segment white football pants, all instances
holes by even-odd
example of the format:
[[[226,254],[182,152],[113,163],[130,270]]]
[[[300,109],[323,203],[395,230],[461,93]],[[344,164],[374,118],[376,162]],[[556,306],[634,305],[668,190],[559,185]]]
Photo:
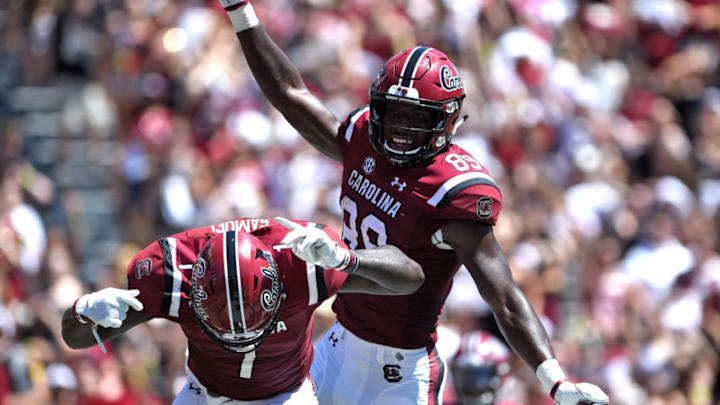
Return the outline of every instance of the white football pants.
[[[267,399],[248,401],[235,400],[224,396],[212,396],[208,395],[206,388],[199,383],[192,373],[189,372],[186,384],[178,394],[171,405],[271,405],[317,405],[318,402],[310,379],[306,379],[298,389]]]
[[[323,405],[439,405],[441,402],[446,370],[445,365],[435,349],[400,349],[368,342],[356,336],[344,328],[340,323],[336,322],[316,346],[311,370],[311,374],[319,403]]]

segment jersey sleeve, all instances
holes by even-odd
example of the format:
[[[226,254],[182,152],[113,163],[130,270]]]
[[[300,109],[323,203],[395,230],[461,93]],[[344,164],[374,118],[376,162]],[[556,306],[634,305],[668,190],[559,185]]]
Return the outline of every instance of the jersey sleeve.
[[[158,317],[161,313],[161,301],[164,288],[164,264],[162,250],[158,242],[159,241],[155,241],[137,254],[129,264],[126,272],[128,289],[137,289],[141,292],[137,298],[142,302],[144,307],[143,312],[152,317]]]
[[[343,156],[347,154],[349,150],[355,133],[359,132],[358,130],[358,123],[362,121],[361,119],[369,110],[369,105],[364,105],[350,112],[346,118],[342,122],[338,129],[337,139],[338,138]]]
[[[465,219],[476,220],[494,226],[502,207],[502,198],[500,190],[496,183],[489,174],[481,171],[473,171],[456,175],[448,179],[438,187],[434,194],[428,199],[427,203],[439,210],[438,216],[443,219]]]
[[[128,289],[138,289],[140,293],[137,298],[142,302],[144,307],[143,312],[152,317],[162,317],[176,322],[180,322],[180,304],[184,297],[181,290],[183,282],[183,276],[177,265],[177,240],[173,238],[163,238],[154,242],[138,253],[129,264],[126,271]]]

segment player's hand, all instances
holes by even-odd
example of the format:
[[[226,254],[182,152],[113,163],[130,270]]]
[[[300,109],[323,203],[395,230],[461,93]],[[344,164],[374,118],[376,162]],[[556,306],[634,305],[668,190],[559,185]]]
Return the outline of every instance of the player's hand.
[[[580,383],[576,384],[569,381],[565,381],[559,385],[553,397],[555,405],[601,405],[608,404],[609,398],[598,386],[587,383]]]
[[[118,328],[122,326],[122,322],[126,319],[128,310],[131,307],[137,311],[143,310],[143,304],[136,298],[140,292],[136,289],[130,290],[114,288],[106,288],[99,291],[81,296],[75,304],[75,309],[76,313],[93,323],[108,328]]]
[[[282,240],[281,244],[290,246],[294,254],[299,258],[307,262],[327,268],[337,269],[349,261],[350,254],[349,250],[341,247],[334,241],[321,229],[309,224],[304,226],[282,217],[276,217],[275,220],[282,225],[290,230]]]

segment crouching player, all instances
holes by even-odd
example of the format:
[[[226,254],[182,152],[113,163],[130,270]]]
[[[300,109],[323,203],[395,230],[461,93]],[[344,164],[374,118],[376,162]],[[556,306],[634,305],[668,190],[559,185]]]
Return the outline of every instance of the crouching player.
[[[190,372],[185,386],[174,400],[173,405],[256,404],[317,404],[317,399],[308,376],[313,356],[311,336],[313,310],[327,298],[340,291],[391,295],[412,293],[423,283],[424,277],[421,267],[393,246],[359,250],[350,250],[333,231],[323,225],[279,218],[275,219],[239,219],[221,224],[186,231],[155,241],[135,256],[127,270],[127,289],[108,288],[82,296],[64,314],[62,326],[63,339],[71,348],[86,348],[122,333],[157,316],[179,323],[188,340],[189,351],[187,363]]]

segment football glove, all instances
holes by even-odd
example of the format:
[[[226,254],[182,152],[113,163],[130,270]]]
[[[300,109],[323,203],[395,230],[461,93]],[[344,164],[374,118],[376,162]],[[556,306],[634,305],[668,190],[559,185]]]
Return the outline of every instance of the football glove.
[[[127,311],[131,307],[137,311],[141,311],[144,307],[142,303],[136,298],[140,293],[138,289],[129,290],[114,288],[106,288],[99,291],[81,296],[77,301],[75,305],[75,311],[79,320],[86,319],[94,324],[107,328],[119,328],[127,317]]]
[[[353,255],[352,251],[339,246],[337,242],[333,241],[323,230],[311,224],[303,226],[285,218],[280,217],[276,217],[275,220],[282,225],[290,230],[281,241],[281,247],[291,247],[294,254],[299,258],[309,263],[317,265],[325,268],[336,269],[343,271],[353,271],[356,266],[357,260],[357,254]]]
[[[553,397],[555,405],[601,405],[608,404],[609,398],[598,386],[588,383],[578,383],[576,384],[566,380],[559,385],[554,393]]]

